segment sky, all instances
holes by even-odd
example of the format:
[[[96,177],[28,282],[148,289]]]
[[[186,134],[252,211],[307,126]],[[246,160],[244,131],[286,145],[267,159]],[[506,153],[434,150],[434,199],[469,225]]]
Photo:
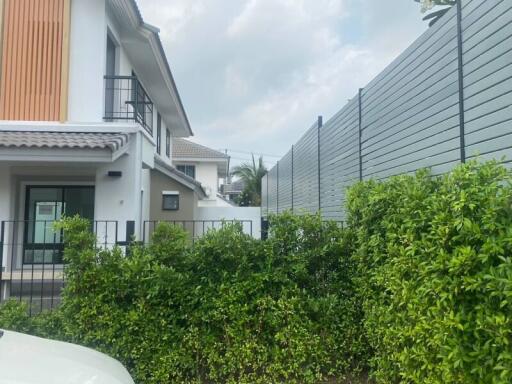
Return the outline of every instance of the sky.
[[[235,164],[250,158],[250,153],[262,154],[268,166],[272,166],[321,115],[327,120],[408,46],[426,30],[427,24],[421,20],[420,5],[412,0],[137,0],[145,21],[158,27],[169,62],[194,134],[192,140],[215,149],[227,149]]]

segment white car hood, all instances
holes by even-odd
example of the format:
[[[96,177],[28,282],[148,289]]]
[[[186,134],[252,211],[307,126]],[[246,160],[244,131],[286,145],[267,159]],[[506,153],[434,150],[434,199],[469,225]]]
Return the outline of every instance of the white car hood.
[[[3,336],[0,337],[0,384],[130,384],[134,383],[127,371],[118,361],[91,349],[68,343],[54,341],[7,331],[3,331]]]

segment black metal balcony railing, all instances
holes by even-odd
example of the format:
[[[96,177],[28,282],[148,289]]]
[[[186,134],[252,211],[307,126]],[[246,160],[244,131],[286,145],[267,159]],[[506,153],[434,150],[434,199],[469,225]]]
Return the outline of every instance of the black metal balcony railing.
[[[142,125],[148,133],[153,134],[153,104],[141,83],[136,76],[108,76],[104,76],[105,86],[105,110],[104,121],[120,121],[124,120],[135,121]]]

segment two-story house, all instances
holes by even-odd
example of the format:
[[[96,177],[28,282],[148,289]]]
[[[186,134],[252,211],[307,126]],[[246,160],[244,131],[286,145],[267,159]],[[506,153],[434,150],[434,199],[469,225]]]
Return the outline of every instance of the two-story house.
[[[198,201],[198,207],[228,207],[232,205],[220,194],[220,185],[228,178],[230,157],[226,154],[208,147],[202,145],[182,138],[176,138],[172,143],[172,163],[177,169],[201,183],[206,193],[206,197]]]
[[[0,259],[3,271],[28,268],[44,269],[46,264],[57,263],[61,257],[60,234],[53,231],[53,222],[63,216],[79,214],[93,222],[99,238],[111,244],[131,236],[142,237],[145,221],[159,219],[159,212],[177,212],[185,203],[179,189],[191,200],[205,198],[206,194],[200,183],[180,172],[172,164],[172,142],[174,138],[191,136],[192,132],[156,28],[145,23],[134,0],[0,0],[0,223]]]

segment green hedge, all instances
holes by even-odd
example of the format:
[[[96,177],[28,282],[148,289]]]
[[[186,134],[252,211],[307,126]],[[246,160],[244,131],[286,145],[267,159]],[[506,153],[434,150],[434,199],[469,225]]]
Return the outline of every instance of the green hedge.
[[[191,247],[184,232],[179,228],[165,225],[158,227],[151,246],[133,248],[127,258],[119,251],[96,251],[86,222],[76,218],[63,222],[66,233],[67,282],[61,307],[55,313],[29,318],[24,309],[11,302],[0,308],[0,327],[76,342],[104,351],[124,362],[139,383],[320,383],[369,369],[377,383],[503,384],[512,382],[512,190],[510,171],[495,163],[469,163],[444,176],[432,177],[426,170],[411,176],[396,176],[384,182],[369,181],[357,184],[348,192],[348,226],[344,230],[332,223],[322,223],[318,216],[293,216],[288,213],[272,218],[270,240],[259,241],[243,234],[240,227],[228,225],[221,230],[211,232]]]
[[[359,267],[356,279],[365,316],[365,329],[374,354],[370,364],[379,383],[512,383],[512,189],[510,172],[495,163],[477,164],[473,162],[460,167],[445,176],[433,177],[427,172],[421,172],[414,176],[399,176],[382,183],[367,182],[354,186],[350,191],[348,200],[349,224],[355,235],[357,252],[353,255]]]
[[[273,219],[271,241],[260,241],[243,234],[240,226],[226,225],[223,229],[211,232],[190,247],[185,233],[178,227],[163,225],[158,227],[151,246],[132,249],[128,258],[119,251],[98,251],[94,249],[94,239],[87,229],[89,224],[79,219],[68,219],[63,224],[66,235],[67,282],[61,307],[55,314],[33,324],[24,313],[11,304],[0,310],[0,326],[32,333],[47,335],[46,329],[56,329],[52,337],[89,346],[107,353],[123,362],[139,383],[316,383],[332,377],[341,377],[360,368],[358,356],[364,352],[360,311],[355,305],[353,289],[350,282],[350,254],[344,232],[334,224],[324,223],[316,216],[297,217],[287,214]]]

